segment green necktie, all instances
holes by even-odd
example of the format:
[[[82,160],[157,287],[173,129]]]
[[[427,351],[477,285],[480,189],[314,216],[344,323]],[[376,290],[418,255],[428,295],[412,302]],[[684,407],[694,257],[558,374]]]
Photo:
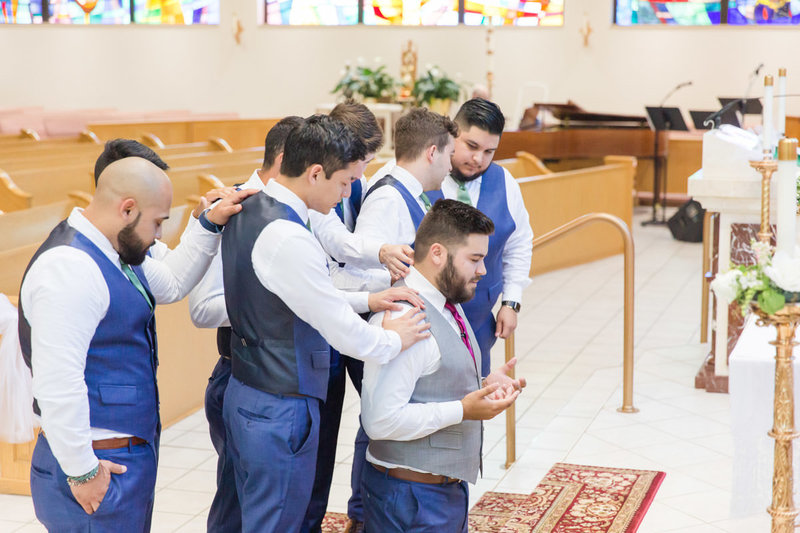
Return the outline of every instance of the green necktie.
[[[428,197],[424,191],[419,195],[419,197],[425,206],[425,208],[426,212],[430,210],[431,208],[431,203]]]
[[[313,232],[311,227],[310,216],[305,225],[307,228],[309,232],[311,232],[313,235]]]
[[[138,277],[128,264],[125,263],[121,263],[121,267],[123,271],[132,283],[136,289],[140,292],[147,302],[150,308],[153,309],[153,304],[141,282]]]
[[[466,204],[472,206],[471,197],[466,189],[465,182],[454,180],[458,187],[457,195],[456,200]]]

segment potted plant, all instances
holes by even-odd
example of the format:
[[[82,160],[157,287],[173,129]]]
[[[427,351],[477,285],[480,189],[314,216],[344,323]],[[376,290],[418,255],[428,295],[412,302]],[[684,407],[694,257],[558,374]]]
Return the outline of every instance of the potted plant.
[[[342,77],[331,92],[335,94],[340,93],[345,98],[359,98],[363,101],[392,102],[396,96],[397,81],[391,75],[385,71],[385,65],[380,65],[374,68],[368,67],[360,63],[354,67],[347,63],[341,73]]]
[[[449,110],[452,102],[459,99],[461,91],[461,86],[458,82],[448,77],[438,66],[426,66],[426,72],[415,82],[412,94],[418,105],[427,105],[431,110],[445,115],[449,114]]]

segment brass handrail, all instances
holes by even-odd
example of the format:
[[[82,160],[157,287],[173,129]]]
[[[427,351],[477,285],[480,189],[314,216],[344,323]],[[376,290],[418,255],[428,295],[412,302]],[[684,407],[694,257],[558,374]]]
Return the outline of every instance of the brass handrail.
[[[533,239],[533,249],[554,241],[576,229],[595,222],[605,222],[611,224],[619,230],[623,239],[624,249],[624,324],[623,333],[624,337],[623,368],[623,405],[616,410],[623,413],[634,413],[640,410],[633,406],[633,361],[634,275],[634,243],[629,227],[622,219],[614,215],[606,213],[590,213],[579,217],[540,236]],[[515,430],[516,426],[513,405],[506,412],[506,433],[507,449],[506,468],[510,467],[515,461]],[[514,357],[514,339],[512,334],[506,341],[505,347],[506,351],[505,356],[507,361]]]

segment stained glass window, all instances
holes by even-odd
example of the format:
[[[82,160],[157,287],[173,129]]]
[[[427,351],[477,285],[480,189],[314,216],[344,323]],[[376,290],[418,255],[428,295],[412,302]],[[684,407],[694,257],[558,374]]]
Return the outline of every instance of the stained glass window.
[[[326,2],[311,0],[267,0],[265,7],[266,11],[265,22],[271,25],[350,25],[358,23],[358,5],[357,0],[333,0]]]
[[[459,7],[459,0],[363,0],[363,23],[369,25],[422,25],[426,26],[447,25],[457,25],[459,21],[458,13]]]
[[[135,0],[135,23],[154,24],[177,24],[181,25],[204,24],[219,24],[219,0]]]
[[[800,24],[800,1],[796,0],[729,0],[727,18],[728,24],[742,25],[753,24]]]
[[[660,1],[636,0],[616,0],[616,23],[620,25],[637,25],[656,24],[679,25],[716,25],[721,23],[722,4],[721,0],[682,0]]]
[[[464,23],[468,25],[506,25],[529,26],[563,26],[564,14],[564,0],[538,0],[534,1],[518,0],[465,0],[464,7]]]
[[[133,22],[147,24],[177,24],[181,25],[200,24],[219,24],[219,8],[220,0],[47,0],[43,5],[43,0],[0,0],[0,23],[9,23],[26,24],[47,22],[58,24],[129,24]]]

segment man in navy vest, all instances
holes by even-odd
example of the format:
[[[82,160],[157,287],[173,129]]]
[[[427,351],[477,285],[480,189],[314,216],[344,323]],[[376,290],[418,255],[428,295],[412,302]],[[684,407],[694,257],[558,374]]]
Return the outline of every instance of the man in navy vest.
[[[41,416],[42,430],[31,461],[31,489],[37,517],[50,531],[149,532],[153,505],[160,426],[156,372],[158,360],[154,316],[154,304],[180,300],[203,275],[218,244],[221,226],[242,207],[234,204],[248,194],[239,192],[200,215],[199,224],[190,224],[168,261],[155,261],[148,256],[151,245],[161,234],[161,223],[168,217],[172,197],[171,182],[160,168],[140,157],[126,157],[107,166],[100,176],[94,197],[85,210],[76,209],[57,226],[32,258],[22,282],[19,303],[21,348],[33,375],[34,410]]]
[[[395,147],[396,163],[388,176],[375,176],[370,182],[355,228],[355,234],[385,242],[412,244],[420,223],[432,204],[442,196],[439,192],[443,179],[450,172],[454,140],[459,128],[449,118],[422,108],[412,110],[397,121],[395,132]]]
[[[468,482],[475,483],[481,466],[482,442],[482,420],[491,419],[513,404],[526,380],[511,380],[507,374],[516,361],[512,360],[482,381],[479,365],[480,351],[471,328],[464,318],[461,305],[473,296],[479,279],[487,273],[484,263],[494,225],[488,217],[476,209],[453,200],[441,200],[434,205],[420,225],[415,242],[415,264],[406,278],[399,282],[417,290],[424,301],[432,337],[414,345],[387,364],[365,363],[362,402],[362,421],[370,439],[362,487],[366,531],[385,533],[418,532],[467,533]],[[371,320],[377,322],[384,318],[375,314]]]
[[[384,329],[366,324],[353,310],[348,294],[335,289],[329,275],[325,252],[314,237],[308,215],[309,208],[326,213],[350,193],[350,183],[359,178],[360,161],[367,155],[363,143],[345,126],[327,116],[313,115],[292,131],[286,140],[280,174],[266,185],[265,189],[243,203],[243,212],[227,227],[222,242],[223,276],[227,312],[231,323],[232,374],[224,397],[223,416],[227,432],[227,448],[235,468],[236,487],[242,511],[242,530],[299,532],[310,498],[315,472],[319,425],[319,404],[326,400],[332,348],[357,358],[386,362],[396,356],[400,350],[428,336],[425,326],[413,311],[398,319],[383,322]]]
[[[523,290],[530,282],[529,274],[531,263],[533,234],[519,186],[507,170],[492,162],[504,127],[504,118],[497,104],[481,98],[473,98],[463,104],[454,119],[459,128],[452,160],[452,171],[442,184],[442,192],[445,198],[458,200],[476,207],[490,218],[495,226],[495,233],[490,237],[488,254],[485,259],[487,274],[481,280],[475,292],[475,297],[463,305],[466,315],[473,329],[482,354],[481,375],[487,375],[491,366],[491,349],[497,338],[506,338],[515,330]],[[501,294],[502,304],[495,318],[492,311]]]

